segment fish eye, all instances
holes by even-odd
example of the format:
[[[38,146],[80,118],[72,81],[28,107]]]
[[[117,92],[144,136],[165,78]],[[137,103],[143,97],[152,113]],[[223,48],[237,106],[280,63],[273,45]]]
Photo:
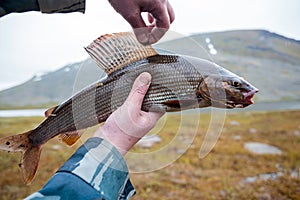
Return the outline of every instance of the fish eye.
[[[242,84],[240,82],[236,81],[232,81],[232,86],[234,87],[238,87]]]

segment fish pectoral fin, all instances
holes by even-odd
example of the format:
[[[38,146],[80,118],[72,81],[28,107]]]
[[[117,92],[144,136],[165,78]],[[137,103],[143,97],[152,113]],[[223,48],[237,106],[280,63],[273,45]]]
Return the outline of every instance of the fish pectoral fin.
[[[172,99],[174,100],[169,100],[164,102],[163,104],[167,106],[172,108],[176,108],[180,110],[183,109],[190,108],[194,108],[198,107],[198,101],[196,100],[182,99],[180,100],[176,99]]]
[[[63,143],[69,146],[70,146],[77,142],[78,140],[85,131],[87,129],[83,129],[81,130],[75,130],[77,131],[63,133],[58,136],[58,139]]]
[[[57,108],[59,106],[55,106],[55,107],[50,108],[47,110],[46,110],[44,114],[47,119],[49,116],[53,116],[54,114],[53,113]]]
[[[24,182],[28,185],[31,182],[35,175],[37,170],[40,156],[41,148],[40,146],[32,146],[29,137],[32,131],[28,131],[28,132],[21,134],[10,136],[0,139],[0,150],[11,152],[21,152],[22,154],[21,162],[19,165],[21,168]]]
[[[162,103],[165,105],[173,108],[180,108],[180,104],[179,100],[169,100]]]
[[[117,70],[129,64],[148,57],[153,56],[158,54],[152,46],[148,45],[143,45],[138,42],[134,34],[130,32],[125,32],[121,33],[107,34],[100,37],[95,40],[88,46],[85,49],[91,57],[95,60],[99,67],[105,71],[108,75]]]

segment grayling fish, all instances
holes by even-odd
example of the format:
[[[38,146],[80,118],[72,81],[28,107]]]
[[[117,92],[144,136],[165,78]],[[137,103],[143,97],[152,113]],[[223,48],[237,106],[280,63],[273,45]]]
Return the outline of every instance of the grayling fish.
[[[193,57],[178,55],[160,55],[150,46],[144,46],[139,44],[132,33],[119,33],[101,36],[89,45],[86,50],[102,69],[107,73],[107,77],[95,83],[84,89],[63,103],[45,112],[46,118],[39,126],[32,130],[22,134],[10,136],[0,140],[0,150],[12,152],[22,152],[21,167],[24,181],[27,185],[33,179],[37,169],[42,145],[52,138],[59,135],[62,141],[69,145],[71,145],[77,141],[86,128],[90,127],[105,121],[113,111],[123,104],[129,93],[132,85],[136,77],[143,72],[149,72],[152,76],[152,81],[148,91],[143,101],[142,110],[146,111],[165,112],[169,112],[209,106],[224,108],[243,108],[253,103],[252,99],[254,95],[258,90],[242,78],[211,62]]]

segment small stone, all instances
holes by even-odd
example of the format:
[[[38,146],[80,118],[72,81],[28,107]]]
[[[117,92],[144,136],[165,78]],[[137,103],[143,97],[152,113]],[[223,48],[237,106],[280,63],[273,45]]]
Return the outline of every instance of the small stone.
[[[257,179],[257,177],[255,176],[253,177],[248,177],[243,181],[246,183],[252,183],[256,181]]]
[[[299,130],[295,130],[294,133],[295,136],[299,136],[300,135],[300,131]]]
[[[250,128],[249,131],[249,133],[253,134],[257,132],[258,131],[254,128]]]
[[[277,147],[262,143],[254,142],[249,142],[244,144],[244,148],[249,151],[255,154],[276,154],[281,155],[282,153],[282,151],[278,148]]]
[[[181,149],[177,149],[176,152],[177,154],[181,155],[185,153],[185,150]]]
[[[159,143],[161,142],[161,138],[160,137],[156,135],[151,135],[153,136],[146,136],[141,139],[137,144],[139,146],[143,148],[151,148],[154,144]]]
[[[237,121],[233,120],[231,122],[230,120],[230,125],[237,126],[241,124]]]
[[[226,195],[226,191],[222,190],[221,189],[220,194],[221,196],[225,197]]]
[[[282,168],[281,164],[277,163],[275,166],[278,170],[282,170]]]
[[[255,195],[258,200],[271,200],[272,198],[270,194],[268,193],[265,193],[261,194],[255,194]]]
[[[236,135],[232,138],[235,140],[241,140],[241,136],[240,135]]]
[[[273,180],[276,180],[277,179],[279,175],[276,173],[267,173],[265,174],[260,174],[259,177],[261,180],[271,180],[269,179]]]
[[[296,171],[292,171],[290,174],[291,177],[294,178],[300,178],[298,171],[294,170]]]

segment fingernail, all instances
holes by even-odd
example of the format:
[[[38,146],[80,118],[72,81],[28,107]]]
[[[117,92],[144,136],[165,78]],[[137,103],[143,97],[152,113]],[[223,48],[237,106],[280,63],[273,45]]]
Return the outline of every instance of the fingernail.
[[[140,43],[145,45],[149,43],[148,39],[147,34],[144,33],[139,35],[138,34],[137,38]]]
[[[151,75],[149,73],[145,73],[145,72],[141,74],[139,79],[141,83],[144,83],[142,84],[146,85],[150,84],[151,79]]]

